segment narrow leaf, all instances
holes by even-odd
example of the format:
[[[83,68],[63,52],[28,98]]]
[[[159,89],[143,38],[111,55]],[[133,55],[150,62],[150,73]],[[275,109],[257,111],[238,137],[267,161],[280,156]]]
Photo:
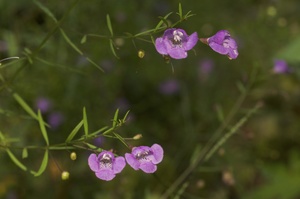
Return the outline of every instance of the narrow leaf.
[[[33,118],[37,120],[38,120],[38,116],[37,115],[24,100],[16,93],[14,93],[13,96],[15,99],[24,110]]]
[[[120,109],[117,109],[114,116],[113,121],[112,127],[115,128],[117,125],[118,118],[119,110]]]
[[[220,105],[216,105],[216,109],[218,118],[220,122],[223,122],[224,120],[224,114],[221,106]]]
[[[63,29],[60,28],[60,31],[67,43],[77,52],[81,55],[83,55],[83,53],[70,39],[63,30]]]
[[[122,122],[124,123],[124,121],[125,123],[128,116],[130,111],[128,110],[123,118]]]
[[[79,130],[82,126],[83,124],[83,120],[81,120],[72,131],[67,138],[65,142],[70,142],[79,131]]]
[[[0,141],[4,141],[5,143],[5,138],[1,131],[0,132]]]
[[[38,171],[37,172],[33,171],[30,172],[36,177],[40,176],[45,170],[47,166],[48,162],[48,150],[45,150],[44,156],[42,162]]]
[[[84,143],[91,149],[97,149],[98,147],[94,145],[88,143]]]
[[[28,152],[27,148],[24,148],[22,151],[22,158],[24,159],[28,157]]]
[[[38,109],[38,119],[40,127],[40,129],[44,138],[44,139],[46,143],[48,147],[49,145],[49,141],[48,136],[44,123],[41,113],[40,109],[39,111]]]
[[[104,71],[100,66],[90,59],[91,58],[86,57],[86,60],[96,67],[97,68],[102,72],[104,72]]]
[[[123,140],[123,136],[122,138],[119,134],[115,133],[113,133],[116,137],[118,139],[126,146],[128,147],[128,146],[124,139]]]
[[[100,129],[94,132],[89,134],[89,137],[96,135],[101,132],[102,132],[107,129],[108,129],[108,126],[104,126],[106,127],[103,127]]]
[[[10,149],[7,148],[6,151],[8,154],[11,160],[20,168],[25,171],[27,170],[26,166],[19,161],[10,150]]]
[[[87,40],[87,35],[84,35],[82,39],[81,40],[81,44],[85,43]]]
[[[88,124],[86,112],[86,108],[84,106],[83,111],[83,123],[85,136],[88,136]]]
[[[109,14],[108,13],[106,17],[107,21],[107,24],[109,31],[112,37],[113,35],[113,31],[110,18]]]
[[[113,40],[111,39],[109,40],[110,44],[110,47],[113,54],[118,60],[119,58],[116,53],[114,47]]]
[[[51,11],[46,7],[39,2],[35,0],[33,2],[42,10],[55,22],[57,23],[57,20]]]
[[[178,16],[179,14],[181,21],[183,19],[182,10],[182,6],[180,2],[178,8],[179,9]]]
[[[169,13],[162,18],[161,19],[155,28],[155,30],[159,29],[163,24],[164,22],[167,26],[168,25],[167,18],[174,12],[171,12]]]

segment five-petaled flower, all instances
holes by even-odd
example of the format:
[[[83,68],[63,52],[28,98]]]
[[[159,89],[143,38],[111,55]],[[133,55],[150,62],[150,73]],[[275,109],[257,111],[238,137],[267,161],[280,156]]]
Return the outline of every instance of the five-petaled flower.
[[[146,173],[154,173],[157,169],[157,168],[156,164],[160,163],[162,161],[163,157],[163,149],[160,145],[156,144],[154,144],[150,147],[146,146],[141,146],[132,148],[132,152],[131,153],[127,153],[125,154],[125,158],[127,162],[134,170],[138,170],[140,169]]]
[[[236,41],[232,38],[231,39],[230,33],[226,30],[221,30],[211,37],[207,38],[200,38],[200,41],[206,44],[207,44],[216,52],[223,55],[227,55],[229,59],[236,59],[238,55],[237,45]]]
[[[91,170],[94,171],[96,176],[100,179],[107,181],[109,181],[113,179],[117,173],[119,173],[122,171],[126,164],[124,157],[114,157],[113,153],[109,151],[102,151],[98,156],[95,154],[91,154],[88,159],[88,163]]]
[[[198,39],[198,36],[197,32],[195,32],[189,36],[188,36],[184,30],[180,29],[170,28],[172,29],[168,29],[164,32],[163,36],[156,39],[155,44],[156,49],[160,54],[164,55],[168,55],[172,58],[177,59],[182,59],[187,57],[187,51],[192,49],[197,43]]]

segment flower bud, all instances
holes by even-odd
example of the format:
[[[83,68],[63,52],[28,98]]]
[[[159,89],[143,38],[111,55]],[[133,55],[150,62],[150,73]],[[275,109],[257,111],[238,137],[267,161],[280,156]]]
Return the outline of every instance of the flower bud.
[[[62,180],[68,180],[69,178],[69,174],[70,176],[69,172],[65,171],[63,171],[61,175]]]
[[[70,159],[72,160],[76,160],[77,158],[77,154],[74,152],[73,151],[70,155]]]
[[[134,140],[138,140],[142,138],[142,134],[138,134],[133,137]]]
[[[145,55],[145,51],[143,50],[139,50],[138,52],[138,56],[139,58],[143,58]]]

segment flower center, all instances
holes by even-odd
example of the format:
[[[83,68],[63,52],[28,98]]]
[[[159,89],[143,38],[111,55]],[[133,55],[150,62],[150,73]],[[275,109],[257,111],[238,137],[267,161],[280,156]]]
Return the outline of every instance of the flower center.
[[[175,30],[173,32],[173,36],[172,41],[173,45],[177,45],[181,46],[182,45],[183,33],[181,31]]]
[[[100,160],[99,159],[99,164],[100,168],[110,168],[111,170],[112,166],[112,157],[108,154],[104,154]]]
[[[137,153],[135,156],[136,159],[141,162],[146,161],[146,162],[149,161],[148,156],[152,155],[153,154],[152,151],[142,151],[144,152]]]

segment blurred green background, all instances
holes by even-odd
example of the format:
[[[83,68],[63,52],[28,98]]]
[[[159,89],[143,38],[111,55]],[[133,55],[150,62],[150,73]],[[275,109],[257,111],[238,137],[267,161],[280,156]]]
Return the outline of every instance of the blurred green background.
[[[54,21],[33,0],[0,1],[0,59],[12,56],[21,57],[20,61],[3,62],[0,71],[0,130],[6,137],[18,139],[14,146],[45,146],[38,124],[21,108],[7,88],[17,93],[36,111],[38,100],[44,100],[51,105],[43,115],[44,119],[53,125],[48,131],[50,144],[62,143],[82,117],[82,108],[86,107],[90,130],[96,130],[111,123],[115,110],[119,107],[121,117],[130,109],[129,122],[117,131],[124,137],[132,137],[137,134],[143,134],[143,139],[130,142],[132,146],[159,144],[164,148],[165,156],[156,173],[151,175],[136,171],[128,166],[110,182],[104,182],[96,178],[87,164],[88,151],[78,150],[76,162],[69,159],[70,151],[52,151],[46,171],[38,178],[18,168],[1,147],[0,158],[0,198],[14,199],[19,198],[137,198],[159,198],[191,163],[193,159],[205,146],[233,109],[237,107],[231,121],[222,132],[222,136],[257,103],[264,103],[263,107],[255,114],[208,161],[200,164],[169,198],[200,198],[293,199],[300,198],[300,91],[299,87],[300,17],[300,2],[296,0],[245,0],[241,1],[223,0],[181,1],[184,14],[191,10],[194,16],[176,26],[185,29],[188,34],[198,32],[199,37],[208,37],[223,29],[229,30],[238,43],[240,56],[234,61],[214,52],[200,41],[185,60],[172,60],[168,65],[152,44],[141,40],[121,39],[127,33],[134,34],[155,28],[161,17],[173,11],[167,22],[172,24],[179,20],[177,14],[179,1],[155,0],[133,1],[102,0],[79,1],[68,14],[75,1],[39,1],[52,12],[58,21],[63,20],[60,26],[75,45],[83,52],[83,56],[74,50],[65,40]],[[12,149],[15,155],[27,166],[38,170],[43,156],[43,150],[29,150],[29,158],[21,159],[21,150]],[[87,37],[86,43],[79,43],[85,34],[110,35],[105,19],[109,13],[114,33],[114,42],[119,60],[113,55],[107,38]],[[105,149],[115,149],[120,156],[129,151],[121,142],[109,139],[97,139],[94,144]],[[286,74],[273,74],[274,59],[284,59],[293,72]],[[62,169],[70,172],[70,179],[64,182],[60,177]],[[103,69],[104,73],[84,58],[88,57]],[[145,57],[141,59],[136,55],[140,49],[145,50]],[[161,36],[163,32],[153,34],[154,38]],[[34,57],[31,64],[26,57]],[[248,88],[243,95],[242,88]],[[43,48],[38,47],[45,41]],[[246,98],[239,101],[242,95]]]

